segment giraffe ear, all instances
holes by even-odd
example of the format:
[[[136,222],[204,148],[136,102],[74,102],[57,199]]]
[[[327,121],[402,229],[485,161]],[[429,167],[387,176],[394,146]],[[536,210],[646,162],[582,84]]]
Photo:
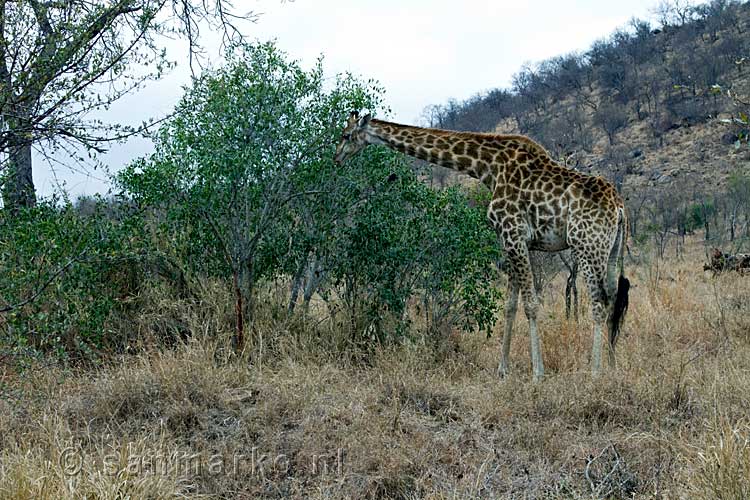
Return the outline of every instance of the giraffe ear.
[[[353,110],[355,111],[351,111],[350,116],[350,120],[355,120],[359,119],[359,111]]]
[[[370,121],[372,117],[370,113],[368,113],[360,119],[358,123],[359,127],[362,127],[367,125]]]

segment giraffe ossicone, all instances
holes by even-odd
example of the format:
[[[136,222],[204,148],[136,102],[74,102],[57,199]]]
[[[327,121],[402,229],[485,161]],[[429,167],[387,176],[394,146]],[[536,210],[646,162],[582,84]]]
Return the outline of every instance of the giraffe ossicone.
[[[335,160],[339,165],[369,145],[382,145],[436,165],[447,167],[480,180],[493,193],[487,214],[504,248],[508,262],[509,291],[505,309],[505,323],[498,374],[505,375],[509,372],[509,352],[519,293],[529,322],[530,347],[534,380],[540,380],[545,372],[536,321],[538,306],[529,257],[529,250],[554,252],[570,248],[587,285],[591,299],[594,324],[591,361],[592,372],[599,373],[601,366],[603,327],[607,325],[609,363],[615,365],[615,346],[628,303],[629,282],[624,276],[624,254],[627,235],[627,220],[623,200],[613,185],[602,177],[587,175],[568,168],[554,161],[544,148],[526,136],[463,132],[417,127],[373,119],[369,114],[362,116],[355,110],[350,115],[335,154]]]

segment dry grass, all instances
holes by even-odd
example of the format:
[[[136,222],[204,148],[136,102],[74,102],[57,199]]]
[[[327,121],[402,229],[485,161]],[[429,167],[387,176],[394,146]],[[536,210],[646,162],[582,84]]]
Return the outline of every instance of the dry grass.
[[[452,336],[453,349],[436,351],[416,344],[377,350],[363,358],[349,352],[333,326],[317,319],[285,318],[269,302],[256,322],[264,337],[254,339],[246,358],[232,358],[225,351],[229,329],[219,291],[208,289],[208,305],[177,308],[155,302],[136,326],[144,338],[157,337],[170,317],[193,335],[190,341],[173,349],[150,347],[99,370],[76,373],[54,368],[0,373],[0,498],[157,498],[199,495],[210,498],[298,497],[331,498],[745,498],[750,497],[750,425],[747,414],[750,386],[750,278],[731,274],[713,278],[701,271],[702,250],[696,245],[684,261],[662,264],[659,274],[647,262],[629,271],[634,283],[630,313],[618,351],[619,367],[593,380],[589,373],[590,322],[584,318],[579,325],[565,321],[561,294],[553,292],[546,302],[541,326],[548,376],[542,384],[531,384],[525,320],[521,314],[512,348],[513,376],[501,381],[495,377],[502,323],[490,341],[479,335]]]

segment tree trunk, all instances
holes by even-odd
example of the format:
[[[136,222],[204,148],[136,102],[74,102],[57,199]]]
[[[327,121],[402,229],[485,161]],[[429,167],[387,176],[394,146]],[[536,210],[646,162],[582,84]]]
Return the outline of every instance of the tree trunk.
[[[16,121],[15,123],[9,123],[11,130],[7,150],[8,155],[6,168],[2,180],[2,194],[4,207],[15,212],[22,208],[34,206],[36,201],[32,172],[31,140],[24,136],[29,133],[30,127]]]
[[[308,273],[305,284],[303,296],[303,304],[305,312],[309,311],[309,307],[312,296],[319,288],[325,278],[327,273],[322,267],[322,260],[317,256],[313,258],[313,262],[309,266]]]
[[[235,334],[233,340],[233,346],[237,354],[241,354],[245,347],[247,333],[252,331],[254,315],[254,304],[253,295],[255,280],[253,262],[251,258],[247,258],[243,260],[237,258],[236,262],[241,262],[238,267],[233,267],[233,286],[235,294],[235,309],[236,325]]]
[[[240,279],[238,270],[233,270],[233,285],[235,296],[235,334],[233,338],[233,347],[236,353],[240,354],[244,348],[244,323],[245,325],[244,314],[243,294],[240,285]]]
[[[294,312],[298,298],[300,289],[302,288],[302,284],[305,270],[307,263],[307,259],[303,259],[300,263],[297,270],[293,276],[290,294],[290,298],[287,310],[289,315]]]
[[[704,230],[705,228],[704,239],[706,241],[710,241],[710,232],[709,215],[706,210],[705,212],[704,210]]]

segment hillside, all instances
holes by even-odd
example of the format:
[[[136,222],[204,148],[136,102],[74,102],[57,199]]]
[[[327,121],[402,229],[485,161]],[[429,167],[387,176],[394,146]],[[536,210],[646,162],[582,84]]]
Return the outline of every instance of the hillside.
[[[514,77],[512,88],[495,90],[460,103],[454,101],[425,110],[425,118],[430,126],[466,130],[495,130],[502,133],[523,133],[542,143],[552,154],[574,168],[606,176],[622,186],[626,196],[647,191],[662,193],[676,189],[694,199],[723,192],[732,173],[747,174],[750,156],[747,140],[747,120],[750,98],[750,2],[715,1],[695,7],[687,7],[684,2],[662,2],[657,27],[636,18],[606,39],[596,42],[585,52],[564,55],[521,68]]]

